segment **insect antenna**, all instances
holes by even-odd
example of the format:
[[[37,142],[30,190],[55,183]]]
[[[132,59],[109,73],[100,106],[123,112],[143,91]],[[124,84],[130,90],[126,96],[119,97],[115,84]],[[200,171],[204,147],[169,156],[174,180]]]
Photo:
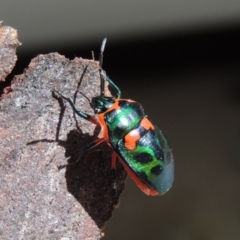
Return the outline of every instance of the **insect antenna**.
[[[102,71],[103,71],[102,69],[103,59],[103,55],[106,43],[107,42],[107,38],[104,38],[101,45],[99,59],[99,64],[100,68],[99,72],[100,72],[101,85],[100,89],[101,93],[100,93],[103,97],[104,93],[105,83],[105,79],[104,79]]]

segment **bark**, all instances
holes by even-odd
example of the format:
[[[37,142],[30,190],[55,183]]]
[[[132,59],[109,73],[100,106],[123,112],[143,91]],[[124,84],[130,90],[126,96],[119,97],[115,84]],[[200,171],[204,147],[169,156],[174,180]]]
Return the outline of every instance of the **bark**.
[[[16,61],[17,61],[16,48],[22,44],[18,41],[18,39],[17,30],[7,26],[1,26],[2,21],[1,23],[0,21],[0,82],[5,80],[6,76],[10,73],[15,65]]]
[[[15,77],[11,85],[1,97],[0,108],[0,239],[100,239],[102,235],[101,231],[107,221],[111,218],[113,210],[119,203],[119,197],[124,188],[126,173],[121,165],[117,163],[117,190],[112,189],[111,155],[112,150],[104,143],[83,155],[79,162],[59,171],[57,166],[73,160],[77,152],[87,144],[99,137],[101,133],[99,127],[75,115],[68,103],[53,92],[53,88],[73,100],[77,108],[89,113],[93,114],[87,99],[77,93],[78,89],[90,99],[100,93],[99,62],[77,58],[70,60],[56,53],[40,55],[33,59],[23,74]]]

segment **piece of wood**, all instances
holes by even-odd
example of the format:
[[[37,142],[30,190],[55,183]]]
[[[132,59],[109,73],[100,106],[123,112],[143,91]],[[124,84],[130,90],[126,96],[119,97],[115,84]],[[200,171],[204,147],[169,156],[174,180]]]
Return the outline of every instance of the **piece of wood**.
[[[0,105],[0,219],[0,239],[7,239],[100,239],[102,235],[101,230],[111,217],[112,213],[119,201],[119,197],[125,186],[126,173],[121,165],[117,163],[117,191],[112,188],[111,156],[112,150],[106,144],[102,144],[83,155],[79,162],[59,171],[57,166],[66,163],[68,159],[72,160],[76,154],[82,147],[99,137],[100,129],[91,123],[74,114],[69,104],[51,90],[55,89],[74,100],[77,108],[93,115],[88,100],[75,91],[79,90],[90,98],[100,94],[100,82],[98,62],[76,58],[72,61],[56,53],[40,55],[33,59],[28,67],[22,75],[16,76],[10,88],[1,98]]]
[[[18,46],[22,45],[21,44],[18,40],[18,35],[16,30],[8,26],[1,26],[2,20],[0,23],[0,82],[5,80],[6,76],[11,72],[17,60],[16,50]]]

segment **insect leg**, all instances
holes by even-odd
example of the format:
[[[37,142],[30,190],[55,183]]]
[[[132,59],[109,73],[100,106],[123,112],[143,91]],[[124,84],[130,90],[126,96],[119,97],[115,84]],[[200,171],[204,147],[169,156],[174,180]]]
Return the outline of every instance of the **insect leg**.
[[[77,163],[83,154],[87,151],[96,146],[105,141],[105,139],[104,138],[101,138],[97,139],[89,144],[88,144],[78,152],[71,163],[65,164],[58,166],[58,168],[59,170],[73,164]]]
[[[74,104],[71,99],[64,96],[56,90],[53,90],[56,92],[64,99],[69,103],[75,113],[79,116],[97,125],[99,125],[98,121],[92,116],[80,110],[77,110]]]
[[[113,180],[112,187],[114,191],[115,195],[115,204],[116,206],[118,205],[117,190],[116,192],[117,188],[117,180],[116,167],[116,163],[117,155],[113,150],[112,157],[111,165],[112,171],[112,176]]]
[[[112,171],[113,183],[112,187],[113,185],[113,189],[117,190],[115,189],[117,189],[116,182],[117,178],[116,169],[116,161],[117,155],[113,150],[111,164]]]

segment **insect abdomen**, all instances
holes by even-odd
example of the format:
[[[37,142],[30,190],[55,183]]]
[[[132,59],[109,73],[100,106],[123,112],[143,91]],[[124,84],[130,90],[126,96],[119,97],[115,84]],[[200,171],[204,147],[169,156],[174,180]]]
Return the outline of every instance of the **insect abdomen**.
[[[173,176],[174,166],[172,152],[167,140],[159,129],[155,128],[147,118],[143,118],[138,128],[134,129],[127,134],[123,139],[119,140],[117,145],[116,150],[121,158],[134,173],[138,177],[142,180],[142,182],[150,188],[156,190],[160,194],[164,194],[172,185],[174,177]]]
[[[172,185],[174,178],[174,165],[172,151],[167,140],[161,131],[153,125],[145,115],[141,105],[136,102],[125,100],[118,100],[118,107],[108,111],[105,114],[105,120],[108,130],[109,141],[112,147],[131,170],[136,177],[137,175],[138,182],[142,182],[144,185],[160,194],[164,194]],[[142,188],[142,184],[136,184],[145,192],[146,187]],[[134,182],[137,178],[133,178]]]

